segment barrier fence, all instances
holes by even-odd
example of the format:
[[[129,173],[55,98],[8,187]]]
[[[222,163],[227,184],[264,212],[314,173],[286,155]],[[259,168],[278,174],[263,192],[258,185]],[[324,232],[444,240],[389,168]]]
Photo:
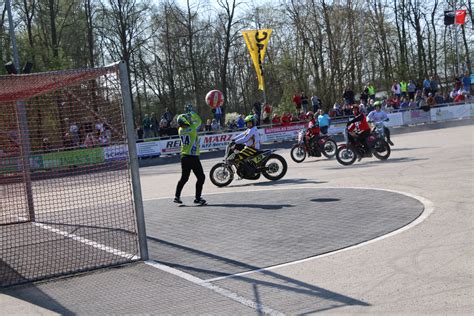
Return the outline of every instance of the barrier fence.
[[[142,223],[142,215],[137,198],[142,199],[134,178],[132,166],[139,170],[135,159],[128,157],[128,147],[135,148],[130,104],[127,100],[126,77],[124,62],[101,68],[20,75],[0,76],[0,287],[8,286],[50,277],[133,261],[147,256],[146,247],[140,241]],[[107,147],[74,149],[79,142],[78,124],[91,125],[86,132],[93,133],[93,124],[99,121],[107,125]]]
[[[53,168],[65,169],[78,167],[92,163],[111,163],[128,159],[128,145],[116,143],[107,146],[91,148],[70,150],[62,150],[52,153],[39,154],[30,156],[30,169],[34,171],[49,170]],[[451,104],[430,109],[430,111],[419,110],[419,109],[388,114],[389,120],[386,125],[390,127],[396,127],[456,119],[474,116],[474,104]],[[155,157],[163,155],[170,155],[180,153],[180,140],[177,136],[164,139],[149,139],[136,144],[137,154],[139,158]],[[294,140],[299,130],[305,127],[305,123],[299,123],[286,126],[262,126],[259,130],[262,143],[280,142]],[[201,152],[225,149],[231,138],[242,131],[209,134],[200,133]],[[0,175],[21,170],[20,157],[12,157],[0,159]],[[328,134],[333,135],[342,134],[345,127],[347,119],[336,119],[329,129]]]

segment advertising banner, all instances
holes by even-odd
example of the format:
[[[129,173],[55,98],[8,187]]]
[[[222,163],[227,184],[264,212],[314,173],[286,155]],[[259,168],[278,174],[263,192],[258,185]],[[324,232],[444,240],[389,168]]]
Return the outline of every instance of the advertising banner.
[[[462,105],[457,105],[445,107],[443,107],[431,109],[431,120],[434,121],[448,120],[458,118],[468,117],[471,116],[471,105],[469,104],[460,104]]]
[[[100,163],[104,161],[104,157],[103,148],[98,147],[96,148],[92,148],[71,150],[55,152],[47,153],[42,155],[43,162],[43,167],[46,169],[53,168],[70,167],[75,166],[88,165]]]
[[[112,146],[104,147],[103,150],[104,156],[104,160],[107,161],[122,160],[126,160],[128,157],[128,146],[126,145],[114,145]]]
[[[406,124],[413,124],[430,122],[431,120],[431,116],[430,111],[427,112],[423,110],[413,110],[408,112],[404,112],[404,113],[408,113],[410,114],[403,117],[403,122]]]
[[[403,125],[403,112],[396,112],[398,113],[393,113],[387,114],[389,121],[384,123],[386,126],[391,127],[395,126],[399,126]]]
[[[175,154],[180,153],[180,145],[181,143],[180,138],[172,138],[174,139],[163,140],[159,141],[159,145],[161,154]]]
[[[231,132],[233,133],[217,134],[200,135],[200,147],[201,151],[216,149],[225,149],[228,144],[234,136],[239,134],[241,132]]]
[[[342,123],[344,124],[330,125],[330,126],[328,130],[328,134],[332,135],[336,134],[343,133],[346,127],[346,123]]]
[[[285,126],[281,126],[269,128],[264,128],[264,132],[266,136],[266,142],[275,142],[289,140],[294,140],[297,136],[298,132],[306,126],[303,124],[295,124],[293,125]]]
[[[137,155],[139,158],[152,157],[158,156],[161,154],[161,150],[160,141],[151,141],[149,142],[141,142],[136,144],[137,148]]]

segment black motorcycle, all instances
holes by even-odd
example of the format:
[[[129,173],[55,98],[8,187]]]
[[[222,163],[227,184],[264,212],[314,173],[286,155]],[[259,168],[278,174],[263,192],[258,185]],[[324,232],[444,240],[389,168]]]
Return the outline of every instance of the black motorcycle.
[[[353,141],[350,142],[347,127],[344,132],[345,143],[340,145],[339,146],[336,153],[336,158],[339,163],[346,166],[354,163],[359,158],[376,156],[375,157],[380,160],[384,160],[388,159],[391,153],[391,149],[389,145],[385,140],[383,130],[380,126],[373,130],[367,139],[368,149],[358,141],[356,137],[353,137]]]
[[[223,187],[229,185],[233,180],[236,173],[241,179],[255,180],[259,179],[261,175],[270,180],[275,181],[280,179],[287,173],[287,164],[285,159],[281,156],[274,153],[275,150],[258,151],[254,156],[239,161],[235,161],[236,153],[235,143],[229,143],[226,148],[224,161],[215,165],[211,168],[210,175],[211,182],[218,187]]]

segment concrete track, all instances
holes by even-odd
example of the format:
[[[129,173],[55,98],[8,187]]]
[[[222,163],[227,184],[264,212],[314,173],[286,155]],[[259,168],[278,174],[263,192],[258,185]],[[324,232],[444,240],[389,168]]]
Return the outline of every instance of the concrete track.
[[[278,150],[288,161],[289,171],[283,180],[271,183],[264,179],[257,181],[235,181],[227,188],[217,188],[207,179],[203,194],[210,204],[220,204],[226,211],[212,225],[222,224],[222,229],[209,237],[214,241],[207,246],[199,243],[202,221],[213,214],[205,213],[195,221],[174,223],[172,227],[157,229],[161,219],[170,218],[179,212],[189,212],[181,221],[194,217],[202,208],[179,208],[170,201],[180,174],[180,165],[172,164],[141,168],[141,178],[147,217],[158,219],[155,224],[148,222],[148,237],[158,239],[165,233],[176,236],[174,242],[186,255],[209,254],[208,248],[219,252],[219,245],[232,227],[232,214],[238,213],[238,209],[227,207],[241,194],[255,205],[272,204],[270,200],[273,192],[283,204],[285,192],[303,192],[306,198],[310,197],[309,190],[326,193],[339,188],[340,192],[363,187],[365,199],[356,199],[344,206],[345,213],[383,203],[391,213],[416,208],[416,203],[410,206],[402,196],[418,199],[424,205],[424,212],[415,223],[408,218],[403,225],[413,223],[386,237],[330,254],[320,251],[296,248],[305,253],[295,255],[295,247],[288,247],[288,257],[261,262],[263,251],[241,256],[249,247],[249,239],[239,244],[234,254],[227,243],[221,252],[231,264],[246,263],[245,269],[226,269],[220,276],[202,268],[212,266],[212,262],[193,265],[193,258],[181,263],[179,253],[171,254],[174,265],[171,269],[153,263],[129,265],[123,268],[96,272],[73,278],[9,289],[0,296],[0,314],[45,313],[50,312],[88,314],[114,313],[189,314],[310,314],[318,312],[341,314],[367,313],[380,314],[472,314],[474,310],[473,268],[474,264],[473,233],[473,126],[465,126],[393,135],[395,145],[388,161],[381,162],[373,158],[365,159],[349,167],[340,166],[336,160],[310,158],[299,165],[290,160],[288,149]],[[195,179],[192,175],[182,195],[188,204],[193,197]],[[269,214],[260,226],[264,232],[266,221],[276,231],[281,223],[275,225],[276,215]],[[220,158],[202,160],[206,173]],[[151,253],[153,261],[162,261],[165,250]],[[369,192],[380,192],[388,191],[390,198]],[[224,257],[214,252],[212,259],[216,262]],[[247,227],[241,222],[235,223],[244,232]],[[319,203],[329,210],[332,203]],[[340,214],[334,206],[334,221]],[[299,242],[310,242],[301,235]],[[230,193],[232,200],[223,201]],[[284,253],[283,249],[276,249],[276,253]],[[382,235],[398,227],[377,234]],[[297,202],[289,199],[291,206]],[[323,199],[316,193],[315,199]],[[233,238],[225,241],[232,244]]]

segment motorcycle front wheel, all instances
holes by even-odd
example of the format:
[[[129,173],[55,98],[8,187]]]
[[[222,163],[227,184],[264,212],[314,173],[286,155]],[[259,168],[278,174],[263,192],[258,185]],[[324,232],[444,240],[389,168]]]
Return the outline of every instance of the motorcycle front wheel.
[[[306,157],[306,151],[304,147],[304,145],[296,144],[291,148],[290,155],[292,159],[292,160],[298,163],[300,163],[304,161]]]
[[[265,163],[264,169],[262,172],[263,176],[268,179],[274,181],[281,179],[286,173],[287,171],[287,165],[286,161],[282,156],[275,154],[271,154]]]
[[[210,175],[210,179],[212,183],[218,187],[223,187],[229,185],[233,180],[234,175],[232,170],[231,169],[227,164],[223,163],[218,163],[211,168]]]
[[[388,159],[391,153],[391,149],[389,145],[385,141],[379,140],[378,140],[374,147],[373,153],[376,158],[380,160],[384,160]]]
[[[339,163],[346,166],[349,165],[353,164],[356,160],[357,158],[357,154],[354,149],[350,146],[341,146],[337,149],[336,154],[336,158]]]
[[[324,143],[322,153],[325,157],[329,159],[333,158],[336,154],[337,150],[337,145],[335,141],[331,139],[329,139]]]

